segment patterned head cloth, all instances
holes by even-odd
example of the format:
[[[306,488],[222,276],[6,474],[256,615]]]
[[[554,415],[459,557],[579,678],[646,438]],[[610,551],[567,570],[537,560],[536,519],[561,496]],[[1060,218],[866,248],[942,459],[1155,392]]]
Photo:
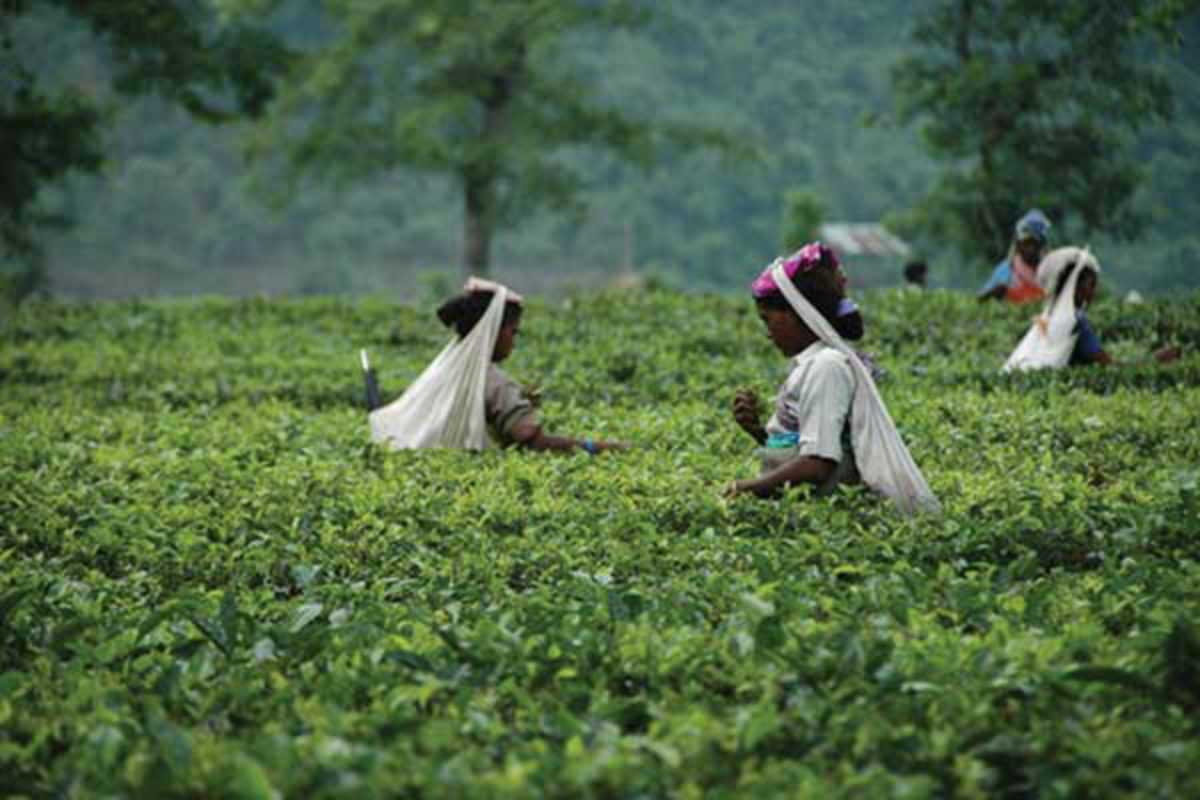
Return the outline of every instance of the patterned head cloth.
[[[833,271],[840,269],[840,263],[835,252],[829,247],[818,241],[807,244],[791,255],[781,261],[785,273],[789,279],[794,279],[797,274],[809,272],[819,267],[823,266]],[[751,286],[752,297],[758,299],[780,291],[772,272],[777,260],[765,268]]]
[[[1037,209],[1031,209],[1017,223],[1015,229],[1015,237],[1018,241],[1031,238],[1044,245],[1047,243],[1051,223],[1044,213]]]

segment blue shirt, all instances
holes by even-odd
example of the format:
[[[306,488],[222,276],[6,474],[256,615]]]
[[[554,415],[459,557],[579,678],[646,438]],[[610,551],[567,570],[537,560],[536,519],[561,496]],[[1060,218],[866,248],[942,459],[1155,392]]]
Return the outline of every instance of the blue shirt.
[[[981,294],[989,292],[1000,286],[1007,287],[1011,281],[1012,274],[1010,262],[1006,259],[997,265],[988,281],[980,291]]]
[[[1077,339],[1069,361],[1069,365],[1080,365],[1092,363],[1096,355],[1102,352],[1103,348],[1098,337],[1087,318],[1085,311],[1081,309],[1076,314],[1077,323],[1076,327]]]

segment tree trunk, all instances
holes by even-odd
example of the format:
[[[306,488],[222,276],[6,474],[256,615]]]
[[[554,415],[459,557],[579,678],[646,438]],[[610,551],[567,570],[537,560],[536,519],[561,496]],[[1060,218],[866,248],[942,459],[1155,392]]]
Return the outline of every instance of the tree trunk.
[[[492,191],[491,178],[474,177],[469,175],[464,179],[464,199],[463,267],[467,275],[487,276],[490,269],[490,249],[493,224],[491,210],[492,203],[490,197]]]
[[[974,27],[974,0],[961,0],[958,9],[959,14],[958,25],[955,38],[955,49],[961,64],[965,66],[966,62],[970,60],[972,54],[971,49],[971,37]]]
[[[514,65],[491,76],[486,93],[479,98],[483,109],[483,119],[480,133],[481,153],[474,162],[466,165],[463,171],[464,197],[465,205],[463,255],[464,267],[468,274],[485,275],[490,271],[490,249],[497,217],[497,180],[501,172],[501,162],[505,138],[508,134],[508,116],[515,89],[515,76],[523,62],[519,58]],[[524,52],[521,48],[518,52],[523,60]]]
[[[993,141],[1005,131],[997,129],[998,122],[992,118],[978,121],[985,129],[981,138],[978,155],[981,174],[983,179],[980,189],[980,201],[979,218],[988,238],[996,244],[1000,253],[1008,246],[1003,224],[999,224],[996,218],[992,194],[995,178]],[[961,68],[966,68],[973,56],[972,40],[977,22],[975,14],[975,0],[959,0],[957,26],[955,33],[955,52]]]

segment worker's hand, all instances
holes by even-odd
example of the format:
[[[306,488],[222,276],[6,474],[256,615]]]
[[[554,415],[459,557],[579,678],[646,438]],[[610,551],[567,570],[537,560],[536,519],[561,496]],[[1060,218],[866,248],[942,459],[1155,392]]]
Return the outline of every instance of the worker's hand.
[[[534,383],[528,384],[523,387],[523,394],[533,408],[541,408],[543,397],[543,390],[539,383]]]
[[[761,421],[761,412],[760,403],[757,395],[753,390],[746,388],[740,388],[735,393],[732,408],[734,418],[738,425],[755,438],[761,441],[766,436]]]

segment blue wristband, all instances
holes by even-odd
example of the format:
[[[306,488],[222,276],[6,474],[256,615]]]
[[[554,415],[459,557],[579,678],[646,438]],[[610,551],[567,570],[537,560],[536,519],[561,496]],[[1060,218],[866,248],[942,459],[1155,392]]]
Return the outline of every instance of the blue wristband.
[[[585,451],[591,455],[596,455],[598,451],[595,444],[590,437],[584,439],[582,447]]]

